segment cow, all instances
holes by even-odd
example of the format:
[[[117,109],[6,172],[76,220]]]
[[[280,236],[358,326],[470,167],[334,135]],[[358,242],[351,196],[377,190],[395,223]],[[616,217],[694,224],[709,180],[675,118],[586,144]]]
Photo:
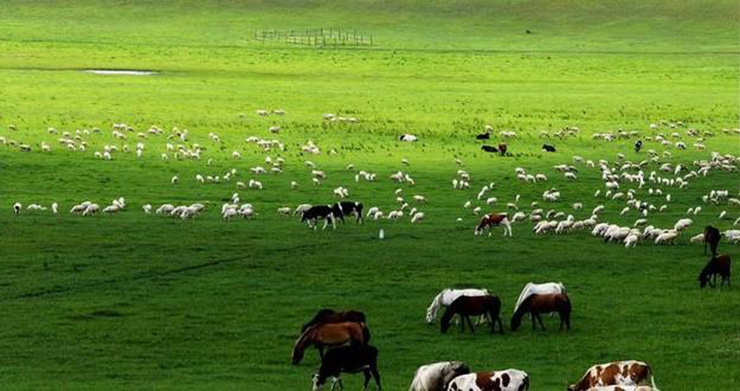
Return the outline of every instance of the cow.
[[[366,390],[370,379],[374,378],[377,390],[381,389],[380,377],[377,368],[377,363],[378,349],[370,345],[345,346],[329,350],[324,356],[318,373],[313,375],[313,391],[321,390],[327,379],[332,378],[332,391],[334,388],[335,384],[339,384],[339,389],[344,390],[342,381],[340,377],[341,373],[352,373],[363,372],[365,377],[363,390]]]
[[[547,152],[556,152],[556,148],[554,146],[547,144],[543,144],[542,149],[543,150]]]
[[[643,142],[640,140],[638,140],[634,145],[634,149],[636,153],[639,153],[643,146]]]
[[[484,231],[488,230],[492,227],[502,225],[505,227],[504,232],[504,236],[512,236],[511,224],[508,219],[507,214],[503,213],[491,213],[483,216],[474,231],[474,235],[479,235],[484,233]]]
[[[719,243],[721,239],[721,235],[719,230],[712,226],[707,226],[703,233],[705,245],[704,250],[704,254],[707,255],[707,245],[710,248],[712,257],[714,259],[717,255],[717,251]]]
[[[336,217],[342,222],[344,222],[344,216],[348,216],[352,214],[356,214],[356,223],[362,222],[363,218],[363,211],[364,207],[362,203],[359,202],[343,201],[333,205],[332,207]]]
[[[332,205],[317,205],[313,206],[302,213],[301,222],[306,222],[310,228],[317,229],[317,222],[320,218],[324,220],[324,225],[322,229],[326,228],[328,223],[331,222],[333,229],[336,229],[336,219],[334,214],[335,210]]]
[[[481,148],[483,151],[491,153],[495,153],[499,152],[497,148],[493,146],[486,145],[482,145]]]
[[[655,387],[654,380],[650,366],[643,362],[632,360],[627,361],[620,361],[596,365],[589,368],[580,380],[574,384],[567,387],[568,391],[587,391],[593,387],[614,385],[621,386],[634,386],[645,385],[649,381],[654,389]]]
[[[529,376],[526,372],[515,369],[509,369],[501,371],[485,371],[458,376],[450,382],[447,391],[528,391],[530,382]]]
[[[470,371],[469,367],[463,362],[459,361],[445,361],[421,366],[416,371],[411,385],[408,391],[446,391],[450,382],[457,377],[461,375],[468,374]]]
[[[486,132],[487,133],[484,133],[476,135],[476,139],[479,140],[486,140],[490,139],[490,133]]]
[[[729,256],[724,254],[721,254],[711,259],[703,269],[700,274],[698,280],[700,283],[700,287],[704,288],[708,283],[711,287],[715,287],[717,275],[721,275],[722,279],[720,286],[723,286],[726,281],[729,287],[730,284],[731,270],[731,260]]]
[[[653,387],[647,386],[604,386],[602,387],[593,387],[588,389],[588,391],[659,391]]]

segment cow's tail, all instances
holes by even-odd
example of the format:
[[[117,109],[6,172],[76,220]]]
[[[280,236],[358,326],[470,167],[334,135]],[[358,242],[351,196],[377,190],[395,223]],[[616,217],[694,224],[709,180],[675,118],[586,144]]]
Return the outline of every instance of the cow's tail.
[[[653,391],[660,391],[657,387],[655,383],[654,376],[652,369],[652,367],[648,366],[648,373],[650,377],[650,381],[651,385]]]

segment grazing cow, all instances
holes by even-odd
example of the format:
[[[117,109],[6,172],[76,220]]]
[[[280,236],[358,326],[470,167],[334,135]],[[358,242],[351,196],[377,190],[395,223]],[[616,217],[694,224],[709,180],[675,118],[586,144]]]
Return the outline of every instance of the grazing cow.
[[[647,386],[617,386],[614,385],[610,386],[593,387],[588,389],[588,391],[659,391],[653,387]]]
[[[530,382],[529,376],[526,372],[515,369],[508,369],[501,371],[487,371],[467,374],[459,376],[452,380],[446,391],[528,391]]]
[[[341,222],[344,222],[344,216],[355,214],[356,218],[356,223],[362,222],[363,218],[363,213],[364,205],[359,202],[344,201],[336,204],[333,207],[334,212],[336,217],[338,217]]]
[[[639,153],[643,146],[643,142],[640,140],[638,140],[634,145],[634,149],[636,153]]]
[[[648,379],[654,389],[655,386],[651,368],[645,362],[630,360],[628,361],[621,361],[592,366],[578,382],[568,387],[568,391],[586,391],[594,387],[614,385],[623,386],[633,386],[646,385]]]
[[[501,143],[498,145],[498,149],[501,156],[503,156],[506,154],[507,150],[507,146],[505,143]]]
[[[335,210],[333,206],[329,205],[316,205],[318,206],[313,206],[303,212],[301,222],[306,222],[310,228],[317,229],[317,222],[320,218],[324,220],[324,225],[322,229],[326,228],[328,223],[331,222],[333,229],[336,229],[336,219],[334,214]]]
[[[497,147],[487,145],[482,145],[481,148],[483,151],[491,153],[496,153],[500,151],[496,148]]]
[[[446,391],[450,382],[457,377],[461,375],[468,374],[470,371],[469,367],[463,362],[459,361],[445,361],[421,366],[416,371],[412,382],[409,391]]]
[[[483,234],[485,230],[490,230],[491,227],[502,225],[505,227],[504,232],[504,236],[512,236],[512,232],[511,225],[508,219],[507,214],[503,213],[491,213],[483,216],[474,231],[474,234],[477,235]]]
[[[711,287],[715,287],[717,276],[718,275],[722,276],[721,286],[723,286],[726,280],[728,286],[730,285],[731,269],[731,260],[729,255],[722,254],[711,258],[700,274],[698,279],[700,283],[700,287],[704,288],[708,283]]]
[[[480,315],[486,317],[491,325],[491,333],[495,333],[495,326],[497,322],[499,326],[499,332],[503,335],[503,326],[500,318],[501,300],[496,296],[488,295],[486,296],[461,296],[454,301],[446,310],[441,320],[441,332],[444,333],[449,329],[451,321],[455,314],[459,314],[462,318],[461,325],[461,332],[464,331],[466,320],[472,332],[476,331],[469,317],[471,315]]]
[[[486,132],[487,133],[484,133],[476,135],[476,139],[479,140],[486,140],[490,139],[490,133]]]
[[[344,387],[340,377],[341,373],[354,373],[363,372],[365,377],[363,390],[367,390],[368,384],[371,378],[374,378],[377,390],[381,390],[381,384],[377,366],[378,349],[369,345],[363,346],[349,346],[341,347],[328,351],[323,359],[318,373],[313,375],[313,391],[321,390],[327,379],[332,378],[332,384],[331,389],[333,390],[336,384],[339,384],[339,389],[343,391]]]
[[[704,250],[704,254],[707,255],[707,244],[711,251],[712,258],[717,257],[717,251],[719,243],[721,239],[721,235],[719,230],[712,226],[707,226],[703,233],[705,245]]]
[[[543,144],[542,149],[543,150],[547,152],[556,152],[556,148],[554,146],[547,144]]]

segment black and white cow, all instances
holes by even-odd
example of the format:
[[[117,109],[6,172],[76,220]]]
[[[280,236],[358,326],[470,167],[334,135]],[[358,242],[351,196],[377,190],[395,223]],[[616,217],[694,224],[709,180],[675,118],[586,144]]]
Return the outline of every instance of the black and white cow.
[[[330,221],[334,230],[336,227],[335,208],[331,205],[316,205],[303,212],[301,221],[306,222],[310,228],[317,229],[317,222],[320,218],[324,220],[324,225],[322,229],[326,228]]]
[[[358,202],[347,201],[343,201],[333,205],[334,215],[341,220],[340,221],[344,222],[344,216],[349,216],[355,214],[356,218],[356,222],[359,223],[363,220],[363,211],[364,207],[362,203]]]
[[[543,144],[542,149],[543,150],[547,152],[556,152],[556,148],[554,146],[547,144]]]

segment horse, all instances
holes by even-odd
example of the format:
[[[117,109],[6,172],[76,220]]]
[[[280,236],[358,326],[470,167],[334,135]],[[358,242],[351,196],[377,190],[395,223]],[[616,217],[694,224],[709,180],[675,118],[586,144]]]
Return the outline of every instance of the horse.
[[[712,258],[702,270],[698,278],[701,288],[704,288],[708,283],[711,287],[715,287],[717,275],[721,275],[722,279],[720,287],[724,285],[726,280],[728,286],[730,285],[731,269],[731,260],[729,255],[722,254]]]
[[[440,307],[446,307],[452,304],[455,300],[461,296],[485,296],[490,294],[486,289],[476,289],[472,288],[466,289],[453,289],[449,288],[441,291],[432,301],[431,305],[428,307],[426,315],[426,323],[431,324],[434,320]]]
[[[365,324],[353,322],[343,322],[341,323],[328,323],[318,324],[310,327],[299,337],[294,346],[291,359],[292,365],[297,365],[302,359],[306,348],[311,345],[316,346],[319,352],[319,356],[323,359],[323,350],[325,346],[334,347],[348,344],[353,345],[365,345],[367,342],[365,338]]]
[[[534,294],[530,296],[522,302],[515,312],[512,317],[510,326],[512,331],[516,331],[520,325],[524,314],[529,313],[532,315],[532,329],[536,331],[536,321],[539,321],[542,330],[546,330],[539,314],[544,313],[558,312],[561,320],[560,325],[560,330],[562,330],[564,325],[570,330],[570,316],[572,307],[568,295],[563,293],[558,294]]]
[[[704,250],[704,255],[708,254],[707,253],[707,244],[711,251],[712,258],[715,258],[717,255],[717,251],[719,243],[721,239],[720,231],[716,228],[712,226],[707,226],[703,232],[705,245]]]
[[[508,219],[507,214],[503,213],[491,213],[483,216],[474,231],[474,235],[479,235],[484,233],[484,231],[488,230],[492,227],[502,225],[505,227],[504,232],[504,236],[512,236],[512,232],[511,225]]]
[[[377,391],[381,389],[380,377],[377,367],[377,363],[378,349],[369,345],[363,346],[349,346],[341,347],[328,351],[322,362],[318,372],[313,377],[313,391],[318,391],[322,389],[324,384],[328,378],[333,378],[331,390],[333,390],[335,385],[339,383],[339,389],[343,391],[344,387],[340,377],[341,373],[352,373],[363,372],[365,377],[363,390],[367,390],[368,384],[370,379],[374,377]]]
[[[305,332],[308,328],[317,324],[328,323],[355,322],[367,324],[364,312],[354,310],[338,311],[331,309],[320,309],[311,320],[302,326],[301,333]]]
[[[543,294],[566,293],[566,289],[561,281],[557,283],[551,282],[549,283],[535,284],[531,282],[526,284],[519,296],[515,305],[514,312],[516,312],[519,307],[524,300],[534,294]]]
[[[455,314],[460,314],[462,318],[461,325],[461,332],[464,332],[466,320],[473,334],[475,329],[469,317],[471,315],[485,315],[488,319],[491,325],[491,333],[495,333],[495,326],[498,322],[500,334],[503,334],[503,328],[500,316],[501,302],[497,296],[489,295],[484,296],[461,296],[454,301],[446,310],[441,320],[441,332],[446,333],[450,326],[451,320]]]
[[[461,361],[444,361],[420,366],[416,371],[412,383],[407,391],[446,391],[450,382],[458,376],[470,373],[468,365]]]

